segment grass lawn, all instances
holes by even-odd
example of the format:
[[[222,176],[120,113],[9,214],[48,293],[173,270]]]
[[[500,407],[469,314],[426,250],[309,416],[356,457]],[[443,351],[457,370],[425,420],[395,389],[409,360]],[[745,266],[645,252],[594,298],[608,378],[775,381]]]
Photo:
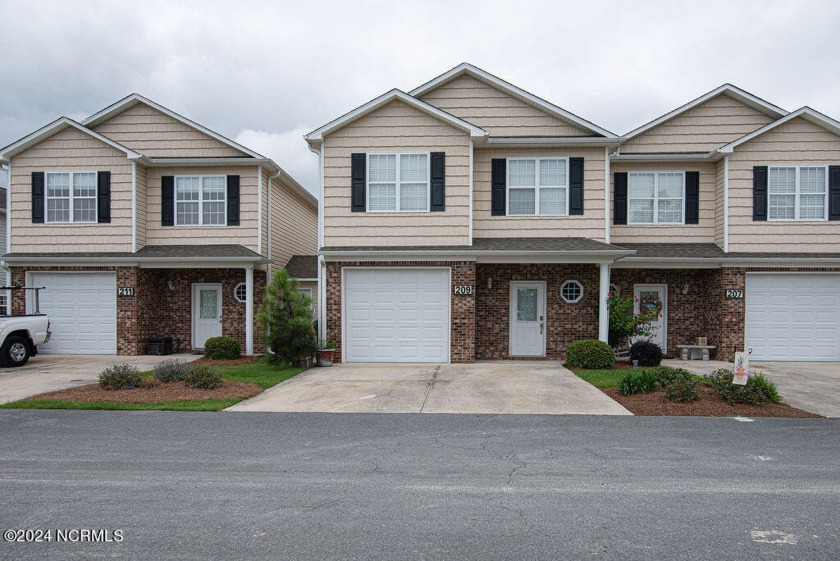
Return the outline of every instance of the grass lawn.
[[[616,388],[620,380],[626,375],[630,373],[639,373],[655,369],[653,368],[617,369],[591,370],[570,368],[574,374],[596,387],[600,389]],[[703,377],[695,375],[691,376],[697,381],[701,381]]]
[[[193,400],[138,403],[103,402],[85,402],[56,399],[25,399],[1,405],[0,408],[13,409],[73,409],[96,410],[160,410],[183,411],[219,411],[240,402],[244,398],[217,398]],[[215,367],[224,379],[232,381],[253,384],[265,390],[302,372],[305,368],[271,365],[265,359],[250,364],[219,366]],[[151,371],[142,373],[143,376],[152,376]]]

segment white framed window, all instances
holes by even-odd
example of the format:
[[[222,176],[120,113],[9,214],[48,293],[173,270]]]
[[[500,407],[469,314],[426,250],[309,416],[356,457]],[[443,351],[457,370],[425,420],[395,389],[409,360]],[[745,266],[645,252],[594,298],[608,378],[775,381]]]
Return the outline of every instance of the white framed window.
[[[225,175],[215,176],[175,176],[175,224],[179,226],[226,226],[226,202],[227,180]]]
[[[528,216],[568,216],[569,194],[569,171],[568,158],[507,158],[507,216],[523,215]]]
[[[666,171],[662,172],[628,172],[628,224],[642,225],[659,224],[684,224],[685,182],[685,172],[678,172]]]
[[[577,303],[583,298],[583,286],[577,280],[570,280],[563,283],[560,290],[560,293],[563,300],[568,303]]]
[[[46,210],[45,217],[47,223],[97,223],[97,172],[83,172],[45,172],[45,198]]]
[[[234,297],[238,302],[243,303],[247,302],[247,288],[245,283],[238,283],[234,288]]]
[[[430,155],[426,153],[389,153],[385,154],[369,153],[367,165],[367,212],[428,212],[430,207]]]
[[[776,166],[768,168],[768,221],[822,221],[828,219],[827,213],[828,173],[827,166]]]

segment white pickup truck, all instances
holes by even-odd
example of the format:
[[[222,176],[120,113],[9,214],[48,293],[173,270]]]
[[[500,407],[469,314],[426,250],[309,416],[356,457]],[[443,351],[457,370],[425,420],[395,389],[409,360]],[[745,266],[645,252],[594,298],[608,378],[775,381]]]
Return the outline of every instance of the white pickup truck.
[[[37,345],[49,342],[51,335],[49,319],[47,315],[40,313],[39,302],[39,292],[42,288],[24,287],[0,287],[0,290],[6,290],[12,293],[16,290],[33,290],[32,302],[35,313],[24,315],[0,317],[0,366],[9,367],[16,367],[25,365],[30,357],[38,353]]]

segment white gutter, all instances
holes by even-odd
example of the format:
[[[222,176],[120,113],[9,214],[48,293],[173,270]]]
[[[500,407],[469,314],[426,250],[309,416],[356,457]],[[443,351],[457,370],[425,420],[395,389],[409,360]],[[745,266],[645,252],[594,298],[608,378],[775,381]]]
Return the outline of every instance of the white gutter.
[[[723,249],[724,253],[729,253],[729,157],[728,155],[724,157],[724,245]]]
[[[610,195],[610,186],[611,176],[610,167],[609,148],[605,147],[604,151],[605,159],[605,187],[604,185],[605,193],[605,243],[610,245],[611,235],[610,203],[611,198]]]
[[[486,137],[479,142],[487,145],[510,146],[602,146],[614,147],[619,145],[625,139],[619,138],[589,137]]]
[[[263,218],[262,214],[263,208],[262,193],[263,195],[262,172],[262,165],[257,166],[258,178],[258,188],[257,192],[258,196],[258,228],[257,253],[262,254],[263,235],[262,228]],[[241,191],[240,196],[241,198]]]
[[[136,161],[132,161],[132,216],[132,252],[137,253],[137,165]]]
[[[644,154],[623,154],[617,153],[610,158],[615,161],[630,161],[653,162],[706,161],[713,161],[719,154],[716,149],[710,152],[699,154]]]
[[[5,253],[11,253],[11,241],[12,211],[11,207],[12,179],[12,169],[11,158],[6,166],[7,176],[7,186],[6,209],[6,242]]]

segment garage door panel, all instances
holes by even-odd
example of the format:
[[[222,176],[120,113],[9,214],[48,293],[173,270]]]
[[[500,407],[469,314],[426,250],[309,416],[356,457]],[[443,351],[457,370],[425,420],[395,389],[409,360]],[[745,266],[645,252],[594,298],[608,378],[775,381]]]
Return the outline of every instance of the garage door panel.
[[[840,275],[824,274],[748,274],[746,286],[746,347],[752,349],[752,360],[774,360],[831,361],[840,360]]]
[[[448,360],[449,314],[449,269],[416,270],[406,269],[349,269],[345,270],[344,286],[345,318],[345,362],[444,362]]]
[[[30,274],[30,285],[46,287],[40,293],[40,309],[48,315],[51,323],[52,337],[49,343],[39,346],[39,351],[46,353],[81,354],[116,354],[116,276],[112,273],[59,273],[39,272]]]

